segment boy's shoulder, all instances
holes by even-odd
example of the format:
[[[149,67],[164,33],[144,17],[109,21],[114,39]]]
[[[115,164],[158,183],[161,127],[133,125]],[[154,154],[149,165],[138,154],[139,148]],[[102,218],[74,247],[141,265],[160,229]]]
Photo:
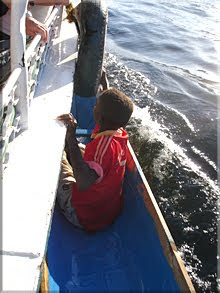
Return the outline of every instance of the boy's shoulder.
[[[120,150],[126,148],[127,143],[128,139],[128,135],[126,131],[123,129],[119,129],[116,131],[106,131],[103,133],[98,133],[98,135],[94,137],[92,141],[91,141],[87,144],[85,153],[85,157],[87,157],[87,155],[94,155],[94,160],[95,160],[100,157],[104,158],[104,155],[106,159],[106,155],[109,154],[110,158],[112,155],[113,157],[116,152],[120,152]]]
[[[128,138],[128,134],[125,129],[121,128],[120,128],[116,130],[106,130],[102,132],[99,132],[99,126],[96,126],[92,133],[91,138],[93,139],[97,139],[103,137],[120,138],[124,139],[123,138],[127,139]]]

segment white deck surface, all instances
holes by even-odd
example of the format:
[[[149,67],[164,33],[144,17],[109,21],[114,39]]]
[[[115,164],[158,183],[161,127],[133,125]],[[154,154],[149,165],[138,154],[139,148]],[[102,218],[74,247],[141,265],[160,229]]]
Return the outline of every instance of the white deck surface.
[[[36,291],[39,285],[40,267],[45,253],[47,240],[49,233],[56,192],[57,185],[60,168],[60,162],[64,143],[65,133],[65,127],[60,123],[55,120],[57,116],[70,111],[73,88],[73,75],[75,66],[74,53],[76,49],[76,33],[74,25],[70,25],[67,21],[63,21],[61,32],[62,38],[57,38],[54,42],[48,63],[45,67],[33,101],[31,105],[30,124],[29,130],[18,136],[10,146],[10,154],[8,166],[3,173],[2,222],[2,249],[1,253],[2,263],[2,273],[3,291]]]

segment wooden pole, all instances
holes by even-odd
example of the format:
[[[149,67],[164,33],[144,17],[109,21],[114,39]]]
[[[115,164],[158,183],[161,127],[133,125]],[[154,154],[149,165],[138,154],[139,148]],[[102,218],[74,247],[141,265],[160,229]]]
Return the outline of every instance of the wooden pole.
[[[41,277],[40,291],[41,293],[45,293],[49,292],[49,284],[48,269],[47,264],[45,259],[44,258],[43,264],[42,279]]]

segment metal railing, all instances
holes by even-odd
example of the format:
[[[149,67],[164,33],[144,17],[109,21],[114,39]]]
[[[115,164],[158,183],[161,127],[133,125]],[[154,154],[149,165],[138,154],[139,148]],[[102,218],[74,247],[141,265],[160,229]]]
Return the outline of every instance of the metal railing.
[[[29,113],[29,108],[35,92],[36,86],[43,70],[51,46],[54,38],[59,34],[62,18],[63,6],[55,6],[45,24],[47,25],[49,32],[48,43],[42,43],[40,35],[36,35],[30,43],[26,45],[25,23],[25,19],[27,7],[27,0],[16,1],[18,0],[12,0],[11,11],[11,38],[10,42],[11,46],[10,50],[11,58],[11,73],[0,92],[0,140],[1,162],[3,165],[3,169],[7,164],[9,157],[9,145],[21,131],[28,129]]]

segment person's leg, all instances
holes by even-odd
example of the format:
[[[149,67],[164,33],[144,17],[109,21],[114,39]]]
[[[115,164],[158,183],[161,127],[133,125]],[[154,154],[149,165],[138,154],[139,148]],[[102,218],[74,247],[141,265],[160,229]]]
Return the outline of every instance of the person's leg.
[[[64,151],[61,165],[61,169],[58,187],[57,194],[57,200],[62,211],[65,217],[74,225],[78,227],[83,228],[82,227],[79,222],[74,209],[72,206],[72,190],[73,184],[77,184],[76,183],[71,166],[68,161],[66,157],[66,153]]]

